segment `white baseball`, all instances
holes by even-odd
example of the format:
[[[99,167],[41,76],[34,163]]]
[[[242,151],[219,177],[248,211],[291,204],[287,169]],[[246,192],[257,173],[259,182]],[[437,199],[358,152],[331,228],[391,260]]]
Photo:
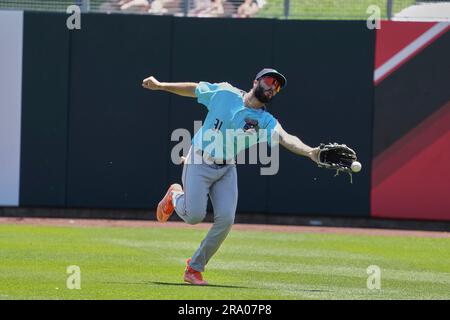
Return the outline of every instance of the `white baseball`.
[[[360,162],[356,161],[354,161],[351,165],[351,170],[354,172],[359,172],[361,170],[362,166]]]

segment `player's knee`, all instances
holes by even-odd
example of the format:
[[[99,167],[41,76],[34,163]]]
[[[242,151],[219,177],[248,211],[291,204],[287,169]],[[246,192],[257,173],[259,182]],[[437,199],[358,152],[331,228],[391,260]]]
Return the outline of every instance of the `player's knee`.
[[[191,212],[193,213],[188,213],[187,217],[189,218],[185,220],[187,221],[186,222],[192,225],[194,225],[200,223],[204,220],[206,213],[198,212]]]
[[[224,227],[231,227],[234,223],[234,214],[229,214],[231,215],[223,215],[216,218],[215,222],[219,224]]]

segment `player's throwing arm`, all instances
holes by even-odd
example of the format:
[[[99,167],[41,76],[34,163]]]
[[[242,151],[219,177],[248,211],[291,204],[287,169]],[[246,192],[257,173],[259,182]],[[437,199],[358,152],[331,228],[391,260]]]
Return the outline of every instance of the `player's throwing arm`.
[[[196,98],[195,92],[196,86],[197,88],[198,83],[190,82],[183,82],[175,83],[161,82],[157,80],[154,76],[150,76],[142,81],[142,87],[151,90],[160,90],[176,94],[182,96]]]

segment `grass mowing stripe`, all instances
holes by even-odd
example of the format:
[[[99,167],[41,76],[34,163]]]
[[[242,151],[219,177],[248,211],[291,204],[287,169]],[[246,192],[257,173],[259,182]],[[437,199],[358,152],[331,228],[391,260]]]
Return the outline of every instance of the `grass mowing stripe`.
[[[214,263],[213,270],[242,270],[255,272],[272,273],[316,274],[339,276],[345,276],[367,279],[367,266],[362,267],[358,267],[346,265],[310,265],[295,263],[273,262],[259,262],[235,261],[231,263],[227,262],[218,263]],[[381,268],[383,279],[407,281],[408,282],[427,282],[450,285],[450,274],[437,272],[418,272],[387,269]]]
[[[54,227],[19,225],[0,225],[0,299],[234,299],[450,299],[450,239],[324,234],[290,233],[247,231],[233,231],[217,254],[209,264],[205,276],[214,286],[203,288],[184,285],[182,279],[185,259],[196,249],[208,230],[155,228],[81,227]],[[379,264],[382,274],[382,290],[372,291],[366,288],[367,273],[366,268],[371,264]],[[67,278],[66,267],[73,264],[81,267],[82,290],[68,290],[65,283]]]

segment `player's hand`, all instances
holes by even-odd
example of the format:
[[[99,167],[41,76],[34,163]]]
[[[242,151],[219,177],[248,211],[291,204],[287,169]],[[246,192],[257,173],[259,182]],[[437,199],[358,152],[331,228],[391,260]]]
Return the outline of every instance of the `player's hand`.
[[[318,163],[319,159],[319,149],[320,151],[319,147],[314,147],[316,148],[312,148],[312,150],[308,152],[308,157],[316,163]]]
[[[151,76],[143,80],[142,85],[144,88],[152,90],[161,90],[163,86],[161,82],[158,81],[155,77]]]

